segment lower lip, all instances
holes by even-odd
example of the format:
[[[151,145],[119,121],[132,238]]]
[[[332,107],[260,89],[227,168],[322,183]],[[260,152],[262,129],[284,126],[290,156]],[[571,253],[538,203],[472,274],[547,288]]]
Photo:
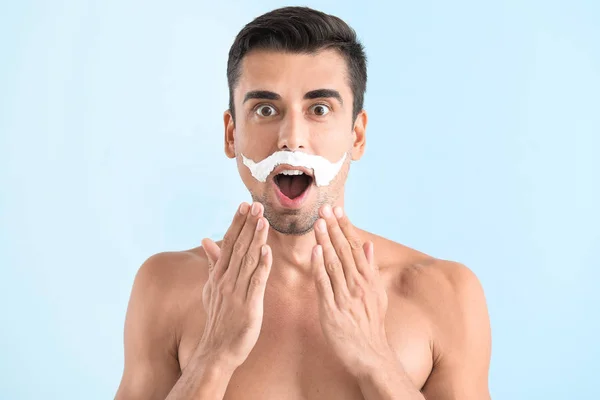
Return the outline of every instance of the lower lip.
[[[282,193],[278,185],[273,180],[272,183],[275,188],[275,191],[279,202],[283,207],[288,208],[296,209],[301,207],[308,195],[311,190],[312,183],[310,183],[306,190],[299,196],[293,199],[289,198]]]

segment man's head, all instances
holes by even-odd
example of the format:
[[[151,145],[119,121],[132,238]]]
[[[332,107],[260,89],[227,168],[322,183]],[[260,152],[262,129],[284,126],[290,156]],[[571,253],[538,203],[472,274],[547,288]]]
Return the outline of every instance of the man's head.
[[[366,57],[354,31],[341,19],[305,7],[287,7],[264,14],[245,26],[237,36],[230,50],[227,71],[230,97],[229,110],[225,112],[225,151],[230,158],[236,158],[242,179],[256,202],[260,201],[265,207],[265,215],[273,229],[286,234],[302,234],[309,231],[318,217],[318,208],[325,203],[334,204],[342,195],[350,161],[360,159],[364,149],[367,117],[363,109],[363,101],[366,88]],[[291,175],[294,169],[304,170],[305,175]]]

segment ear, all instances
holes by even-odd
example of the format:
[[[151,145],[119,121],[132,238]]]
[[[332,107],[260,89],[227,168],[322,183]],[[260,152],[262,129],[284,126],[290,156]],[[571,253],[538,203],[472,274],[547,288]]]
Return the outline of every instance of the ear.
[[[358,115],[354,123],[353,134],[354,139],[352,151],[351,153],[353,162],[359,160],[362,156],[364,152],[366,143],[366,128],[368,120],[367,114],[365,110],[361,110]]]
[[[225,132],[224,143],[224,147],[225,153],[228,158],[235,158],[236,154],[235,153],[235,145],[234,141],[235,135],[235,124],[233,116],[230,110],[226,110],[224,113],[224,124]]]

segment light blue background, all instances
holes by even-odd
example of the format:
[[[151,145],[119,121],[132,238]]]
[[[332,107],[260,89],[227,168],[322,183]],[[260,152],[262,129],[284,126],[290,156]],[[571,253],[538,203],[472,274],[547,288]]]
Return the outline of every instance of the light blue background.
[[[105,399],[113,397],[122,374],[124,317],[133,279],[139,265],[152,253],[196,247],[204,236],[220,238],[240,200],[250,200],[232,162],[223,155],[222,113],[228,104],[225,71],[228,49],[241,26],[260,14],[285,4],[274,1],[88,1],[4,1],[0,8],[0,387],[1,399]],[[347,188],[347,210],[355,224],[438,257],[462,261],[477,273],[486,291],[493,328],[493,353],[490,380],[493,399],[547,399],[598,398],[599,321],[600,173],[600,5],[594,1],[439,1],[389,3],[312,1],[307,4],[341,17],[356,29],[369,55],[369,82],[365,105],[370,114],[366,156],[353,166]]]

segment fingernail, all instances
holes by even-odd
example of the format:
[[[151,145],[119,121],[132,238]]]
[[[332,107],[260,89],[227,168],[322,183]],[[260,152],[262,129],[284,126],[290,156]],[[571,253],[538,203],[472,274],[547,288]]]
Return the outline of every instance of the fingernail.
[[[335,214],[337,218],[341,218],[343,215],[343,211],[341,207],[337,206],[334,209],[334,214]]]
[[[242,203],[239,208],[239,211],[241,215],[246,215],[248,211],[248,204],[246,203]]]
[[[262,219],[259,219],[257,223],[256,230],[259,231],[264,227],[264,223]]]
[[[261,253],[264,257],[267,253],[267,246],[265,245],[264,244],[261,248]]]
[[[259,207],[260,208],[258,203],[254,203],[252,206],[252,215],[254,216],[258,215],[259,211]]]
[[[331,209],[329,205],[325,205],[323,208],[323,215],[328,218],[331,217]]]

